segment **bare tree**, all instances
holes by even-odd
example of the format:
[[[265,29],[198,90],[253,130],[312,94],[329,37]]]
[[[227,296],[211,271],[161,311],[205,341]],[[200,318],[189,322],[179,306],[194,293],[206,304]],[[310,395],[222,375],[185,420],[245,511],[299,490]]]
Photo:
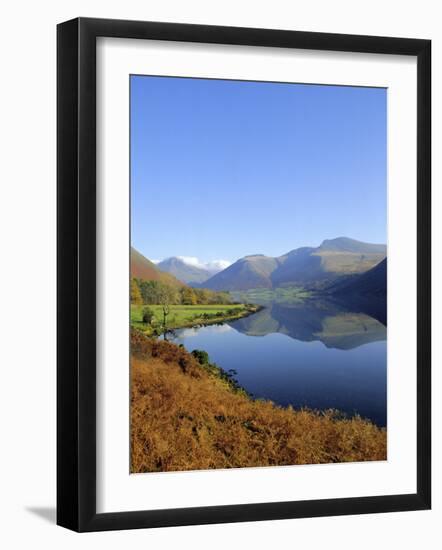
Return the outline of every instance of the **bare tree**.
[[[162,307],[163,317],[163,325],[164,335],[167,331],[167,318],[170,312],[170,305],[174,299],[174,295],[175,291],[171,288],[166,285],[161,285],[158,291],[158,299],[159,303]]]

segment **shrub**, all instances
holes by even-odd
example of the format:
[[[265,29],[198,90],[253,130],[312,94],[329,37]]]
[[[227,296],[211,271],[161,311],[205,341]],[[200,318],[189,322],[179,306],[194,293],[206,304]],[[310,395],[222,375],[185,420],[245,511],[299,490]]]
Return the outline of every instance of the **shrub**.
[[[154,318],[154,312],[151,308],[147,307],[145,307],[142,312],[142,322],[146,324],[151,324]]]
[[[191,353],[192,356],[196,358],[198,362],[202,365],[207,365],[209,362],[209,356],[207,352],[203,350],[199,350],[195,349]]]
[[[131,472],[175,471],[304,464],[312,464],[387,460],[387,431],[359,417],[347,418],[333,410],[317,411],[279,407],[268,401],[252,399],[229,383],[234,372],[225,372],[214,364],[200,365],[209,358],[203,350],[195,350],[192,354],[169,342],[149,338],[132,330],[131,351]]]

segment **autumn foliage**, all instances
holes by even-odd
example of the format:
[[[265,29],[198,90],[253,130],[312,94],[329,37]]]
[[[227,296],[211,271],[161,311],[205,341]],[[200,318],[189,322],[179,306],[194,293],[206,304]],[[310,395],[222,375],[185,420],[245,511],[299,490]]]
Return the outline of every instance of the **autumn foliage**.
[[[385,460],[387,455],[387,431],[359,417],[347,419],[333,411],[318,412],[279,407],[269,401],[253,400],[208,365],[202,365],[197,358],[175,344],[160,340],[150,339],[133,330],[131,337],[131,467],[132,473],[206,469]]]

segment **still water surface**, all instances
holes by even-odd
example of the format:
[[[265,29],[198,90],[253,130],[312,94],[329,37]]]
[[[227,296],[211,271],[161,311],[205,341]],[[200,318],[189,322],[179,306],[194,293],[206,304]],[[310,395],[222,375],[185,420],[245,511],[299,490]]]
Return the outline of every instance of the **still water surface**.
[[[380,426],[386,426],[386,327],[380,321],[364,313],[345,310],[332,304],[312,302],[307,304],[267,304],[263,310],[249,317],[223,325],[177,330],[174,342],[184,344],[187,350],[201,349],[207,351],[211,361],[216,363],[225,370],[233,369],[238,383],[256,398],[267,398],[282,406],[292,405],[297,408],[304,406],[317,409],[335,408],[351,415],[356,413],[371,420]]]

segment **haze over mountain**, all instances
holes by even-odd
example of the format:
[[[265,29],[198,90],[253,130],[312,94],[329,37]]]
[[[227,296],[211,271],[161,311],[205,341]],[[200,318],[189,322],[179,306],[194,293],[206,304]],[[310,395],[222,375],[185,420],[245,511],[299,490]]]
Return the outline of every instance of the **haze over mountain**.
[[[275,258],[257,254],[242,258],[227,268],[204,282],[204,286],[213,290],[244,290],[256,288],[274,288],[284,286],[294,286],[298,285],[310,288],[320,288],[345,275],[363,273],[374,267],[386,257],[386,245],[366,243],[344,237],[340,237],[332,240],[324,240],[319,247],[304,247],[293,250],[284,255]]]

